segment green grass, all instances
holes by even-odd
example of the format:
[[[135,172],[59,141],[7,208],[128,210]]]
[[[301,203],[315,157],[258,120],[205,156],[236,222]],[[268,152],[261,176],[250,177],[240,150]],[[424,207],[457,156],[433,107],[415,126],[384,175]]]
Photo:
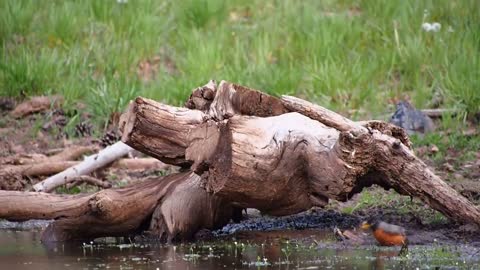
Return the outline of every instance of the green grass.
[[[372,188],[365,189],[351,205],[341,207],[341,212],[349,214],[360,213],[375,213],[376,210],[382,209],[383,215],[392,214],[401,216],[404,215],[412,215],[422,220],[426,224],[434,225],[446,223],[447,221],[446,217],[439,212],[432,209],[417,199],[412,199],[407,196],[403,196],[393,191],[386,191],[377,187],[370,187]]]
[[[140,95],[176,105],[182,104],[193,88],[206,83],[210,78],[230,80],[277,95],[291,94],[300,96],[356,118],[363,118],[390,113],[395,99],[410,96],[417,107],[427,107],[434,91],[440,91],[445,97],[445,106],[459,109],[466,113],[480,112],[480,2],[475,0],[455,1],[444,0],[416,1],[346,1],[289,0],[281,1],[250,0],[246,1],[200,0],[170,1],[132,0],[125,4],[119,4],[114,0],[59,1],[3,0],[0,4],[0,95],[17,96],[58,93],[64,95],[68,106],[74,106],[77,101],[87,104],[87,111],[96,116],[95,122],[102,126],[111,112],[123,110],[130,99]],[[137,75],[138,62],[159,55],[162,60],[154,80],[144,83]],[[442,30],[436,33],[427,33],[420,28],[423,21],[442,23]],[[166,63],[167,56],[174,64],[174,72],[169,72]]]

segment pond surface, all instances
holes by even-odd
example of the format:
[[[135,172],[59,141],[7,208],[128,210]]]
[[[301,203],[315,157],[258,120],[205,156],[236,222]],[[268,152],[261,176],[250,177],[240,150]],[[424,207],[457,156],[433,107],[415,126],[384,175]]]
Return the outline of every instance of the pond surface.
[[[281,269],[417,269],[476,269],[480,269],[480,249],[468,245],[452,246],[433,245],[429,246],[411,246],[408,257],[398,257],[398,248],[382,248],[374,246],[348,246],[337,242],[330,231],[311,230],[293,231],[251,232],[238,234],[227,239],[201,242],[190,244],[164,245],[153,243],[131,243],[119,238],[102,238],[90,243],[70,243],[58,245],[46,246],[40,243],[40,231],[0,230],[0,269],[169,269],[266,269],[270,268]]]

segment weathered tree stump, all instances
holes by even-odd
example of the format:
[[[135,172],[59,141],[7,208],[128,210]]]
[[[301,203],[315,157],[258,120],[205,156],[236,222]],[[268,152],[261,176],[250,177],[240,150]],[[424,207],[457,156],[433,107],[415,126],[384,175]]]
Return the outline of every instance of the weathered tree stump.
[[[399,193],[416,197],[438,210],[455,221],[480,224],[480,210],[435,175],[411,150],[411,142],[403,129],[381,121],[354,122],[322,107],[297,98],[285,96],[279,99],[258,91],[223,81],[218,86],[213,80],[206,85],[195,89],[186,104],[187,108],[178,108],[140,97],[135,99],[121,118],[122,141],[136,149],[169,164],[182,166],[187,172],[147,181],[119,189],[111,189],[88,195],[65,196],[37,193],[0,191],[0,218],[17,219],[55,219],[42,236],[45,241],[59,241],[91,237],[123,235],[147,230],[165,240],[188,239],[199,229],[220,227],[238,214],[238,209],[249,207],[274,215],[285,215],[299,212],[314,206],[325,206],[330,199],[345,201],[366,187],[376,184],[388,189],[393,188]]]
[[[377,121],[357,123],[324,108],[294,97],[275,98],[251,89],[223,81],[218,86],[213,82],[196,89],[186,104],[191,110],[173,107],[140,97],[131,103],[128,111],[123,118],[123,141],[135,148],[153,155],[165,161],[165,157],[175,156],[175,161],[191,165],[191,169],[202,177],[202,182],[207,191],[228,199],[237,206],[256,208],[273,215],[285,215],[305,210],[313,206],[325,206],[329,199],[346,201],[365,187],[377,184],[385,188],[392,188],[400,193],[416,197],[458,222],[472,222],[480,225],[480,210],[436,176],[411,150],[411,144],[404,130],[386,123]],[[175,141],[176,152],[172,152],[171,148],[156,147],[153,141]]]

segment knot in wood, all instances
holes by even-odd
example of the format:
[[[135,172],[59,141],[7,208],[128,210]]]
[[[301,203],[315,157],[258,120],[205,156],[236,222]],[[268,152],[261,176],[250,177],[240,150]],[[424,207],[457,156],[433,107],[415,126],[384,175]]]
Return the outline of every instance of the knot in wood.
[[[397,140],[394,141],[392,145],[393,149],[397,150],[400,149],[401,145],[401,141],[397,139]]]
[[[88,202],[89,206],[93,213],[100,214],[105,213],[108,211],[109,205],[113,201],[109,196],[107,191],[103,192],[101,192],[92,197]]]

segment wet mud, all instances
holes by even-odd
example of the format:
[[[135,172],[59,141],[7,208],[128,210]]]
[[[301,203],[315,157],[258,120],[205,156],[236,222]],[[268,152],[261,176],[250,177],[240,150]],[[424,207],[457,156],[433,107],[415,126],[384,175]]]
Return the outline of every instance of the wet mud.
[[[341,213],[331,210],[327,210],[316,209],[289,216],[279,217],[274,217],[262,216],[257,214],[251,215],[244,215],[244,219],[239,223],[231,223],[218,230],[210,232],[201,232],[197,235],[197,239],[234,238],[247,238],[255,232],[270,232],[290,230],[318,230],[331,232],[333,238],[334,227],[343,230],[348,230],[362,238],[362,243],[357,243],[347,240],[346,242],[338,239],[325,244],[335,246],[346,244],[364,244],[368,245],[376,243],[370,232],[363,231],[359,229],[360,223],[369,217]],[[453,245],[467,243],[471,245],[480,247],[479,228],[475,225],[461,225],[453,223],[448,223],[432,225],[422,225],[414,220],[407,221],[403,218],[393,215],[388,215],[384,220],[401,226],[406,229],[409,243],[413,245],[430,245],[439,243]]]

